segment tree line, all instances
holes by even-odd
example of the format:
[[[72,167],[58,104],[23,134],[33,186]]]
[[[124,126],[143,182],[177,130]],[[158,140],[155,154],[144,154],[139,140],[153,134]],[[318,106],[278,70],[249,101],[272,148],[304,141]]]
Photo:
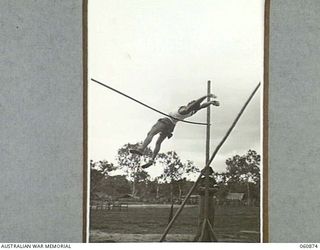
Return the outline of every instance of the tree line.
[[[200,174],[200,168],[191,161],[187,159],[184,163],[175,151],[170,151],[166,153],[161,153],[157,156],[155,165],[163,170],[159,176],[153,178],[143,169],[140,166],[151,158],[152,152],[150,148],[147,148],[143,157],[132,153],[128,151],[138,145],[127,143],[117,151],[116,164],[105,160],[95,162],[91,160],[90,165],[91,180],[90,185],[90,191],[92,200],[99,193],[114,199],[130,194],[130,196],[148,202],[164,202],[175,201],[179,202],[183,196],[187,194],[194,182],[191,177]],[[248,202],[260,201],[260,165],[261,157],[255,150],[249,150],[245,155],[236,155],[225,160],[226,170],[220,173],[214,171],[211,177],[212,185],[216,186],[218,190],[216,194],[217,199],[223,200],[230,193],[244,193]],[[112,173],[117,170],[121,170],[126,174],[122,175],[116,175]]]

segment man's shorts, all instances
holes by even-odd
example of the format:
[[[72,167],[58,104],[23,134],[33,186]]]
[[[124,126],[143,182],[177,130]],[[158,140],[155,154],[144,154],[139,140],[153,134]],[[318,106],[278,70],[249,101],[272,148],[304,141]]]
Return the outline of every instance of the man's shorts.
[[[159,132],[164,135],[169,137],[167,138],[170,138],[172,135],[172,133],[175,127],[175,126],[169,118],[162,118],[157,121],[157,123],[152,127],[153,132],[157,133]]]
[[[172,133],[175,127],[175,124],[168,118],[162,118],[157,121],[160,122],[164,124],[165,124],[165,131],[163,131],[168,133],[168,134]]]

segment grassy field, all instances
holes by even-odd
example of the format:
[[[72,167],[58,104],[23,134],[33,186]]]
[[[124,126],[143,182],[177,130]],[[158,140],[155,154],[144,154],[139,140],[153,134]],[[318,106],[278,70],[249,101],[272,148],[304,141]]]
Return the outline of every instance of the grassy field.
[[[94,237],[95,232],[101,232],[109,234],[161,234],[167,225],[170,208],[146,207],[129,207],[128,210],[118,211],[120,210],[92,210],[90,216],[90,242],[94,242],[98,240]],[[216,208],[215,217],[215,223],[214,228],[218,239],[228,239],[222,241],[236,241],[255,242],[259,242],[259,235],[255,234],[242,235],[240,231],[254,231],[259,232],[260,228],[259,220],[260,222],[259,208],[255,207],[232,207],[222,206]],[[185,207],[178,219],[170,231],[170,234],[174,234],[195,235],[197,231],[198,217],[198,207],[195,206],[191,207]]]

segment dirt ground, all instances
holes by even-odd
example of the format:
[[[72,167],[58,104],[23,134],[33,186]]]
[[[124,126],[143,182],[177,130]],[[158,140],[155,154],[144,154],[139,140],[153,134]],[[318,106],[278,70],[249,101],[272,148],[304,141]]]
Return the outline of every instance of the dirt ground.
[[[91,210],[90,217],[90,242],[151,242],[158,241],[167,224],[170,210],[170,206],[137,206],[131,207],[119,211],[118,209],[110,210]],[[220,242],[260,242],[260,237],[259,233],[260,229],[260,213],[258,207],[235,207],[221,206],[216,208],[214,229],[217,237]],[[198,224],[198,206],[186,206],[170,231],[167,240],[170,241],[192,241],[197,232]],[[176,211],[177,207],[173,210]]]

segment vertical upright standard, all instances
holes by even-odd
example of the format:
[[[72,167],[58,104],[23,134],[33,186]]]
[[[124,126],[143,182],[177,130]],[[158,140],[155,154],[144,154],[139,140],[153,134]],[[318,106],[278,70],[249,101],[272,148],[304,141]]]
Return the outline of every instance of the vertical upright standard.
[[[262,83],[259,83],[249,97],[234,120],[230,127],[222,139],[216,147],[206,165],[191,188],[183,201],[178,209],[165,229],[159,241],[162,242],[165,240],[166,236],[176,220],[182,211],[188,200],[193,192],[194,192],[200,183],[202,185],[203,175],[208,176],[210,182],[210,172],[213,172],[210,166],[211,163],[214,159],[218,152],[229,136],[234,128],[251,100],[259,88]],[[213,201],[212,203],[209,201],[214,199],[208,199],[205,206],[205,195],[202,195],[200,203],[200,214],[199,221],[200,237],[197,235],[194,240],[197,241],[217,241],[213,228],[213,217],[210,221],[210,215],[213,215],[214,211],[210,211],[210,203],[212,210],[214,210]],[[204,216],[204,207],[208,205],[209,209],[206,209],[206,216]],[[214,189],[209,190],[209,198],[211,193],[213,193]],[[201,188],[205,190],[205,187],[200,187],[200,195],[202,193]]]
[[[211,111],[210,106],[210,104],[207,108],[207,117],[206,136],[206,149],[205,166],[206,164],[205,173],[205,205],[204,212],[205,218],[208,218],[209,210],[208,204],[209,194],[209,188],[210,182],[209,178],[210,172],[208,164],[209,163],[210,145],[210,125],[211,127],[210,121],[211,123],[210,112]],[[212,82],[208,81],[207,86],[207,93],[208,97],[207,98],[207,102],[210,102],[211,98],[210,96],[211,92],[211,83]]]
[[[199,224],[202,227],[198,229],[201,233],[199,238],[196,240],[201,241],[217,241],[216,237],[213,230],[214,207],[213,200],[213,191],[210,175],[213,172],[210,166],[210,125],[211,119],[210,114],[210,104],[207,108],[207,115],[206,138],[206,147],[205,164],[206,166],[204,170],[204,182],[201,186],[199,191],[200,191],[201,200],[200,203],[200,214],[199,219],[203,222]],[[207,86],[207,102],[210,102],[211,98],[211,83],[212,82],[208,81]]]

